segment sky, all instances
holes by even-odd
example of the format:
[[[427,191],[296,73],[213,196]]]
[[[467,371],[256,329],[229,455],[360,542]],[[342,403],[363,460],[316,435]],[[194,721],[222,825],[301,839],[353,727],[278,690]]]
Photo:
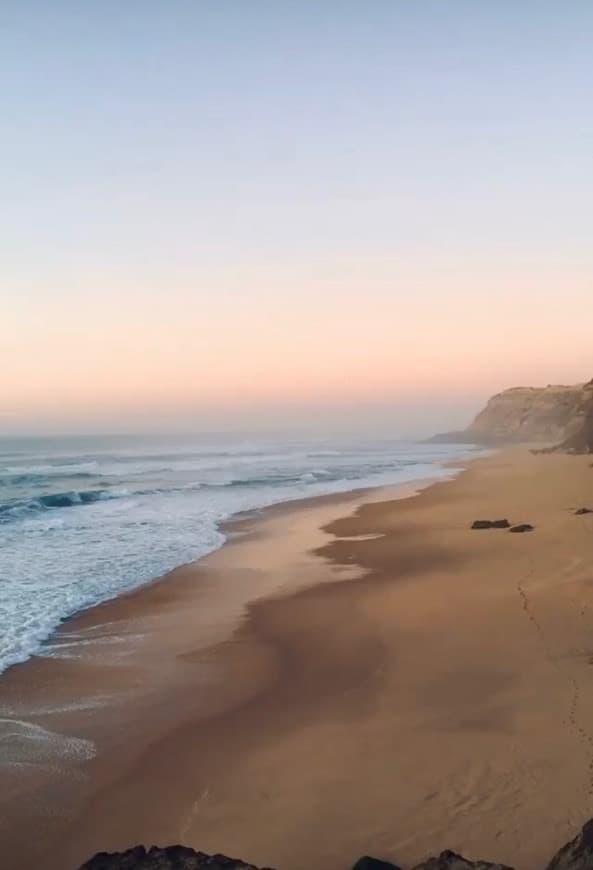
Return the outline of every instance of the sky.
[[[590,233],[593,198],[593,5],[586,1],[365,0],[88,0],[5,0],[0,18],[0,433],[82,432],[339,426],[388,427],[408,435],[464,425],[491,393],[516,384],[570,383],[592,378],[593,252]]]

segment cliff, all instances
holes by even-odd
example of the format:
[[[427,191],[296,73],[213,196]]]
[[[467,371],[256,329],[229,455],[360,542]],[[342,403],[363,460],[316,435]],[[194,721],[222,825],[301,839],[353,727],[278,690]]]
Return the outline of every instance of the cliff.
[[[178,846],[163,848],[153,847],[147,851],[142,845],[121,853],[98,853],[79,870],[199,870],[204,867],[213,870],[259,870],[253,865],[221,855],[211,856],[186,847]],[[586,823],[577,837],[561,848],[551,860],[545,870],[593,870],[593,819]],[[437,857],[430,858],[417,865],[413,870],[513,870],[502,865],[480,860],[469,860],[451,851],[444,851]],[[365,856],[354,865],[353,870],[401,870],[397,866],[389,862]],[[303,861],[303,870],[308,865]]]
[[[593,453],[593,397],[585,411],[583,423],[577,430],[562,442],[557,449],[568,452],[577,453]]]
[[[554,444],[561,442],[570,443],[571,439],[580,437],[593,409],[593,380],[587,383],[569,386],[525,387],[510,388],[493,396],[466,430],[434,436],[433,441],[469,443],[492,445],[536,442]],[[580,442],[587,438],[584,434]]]

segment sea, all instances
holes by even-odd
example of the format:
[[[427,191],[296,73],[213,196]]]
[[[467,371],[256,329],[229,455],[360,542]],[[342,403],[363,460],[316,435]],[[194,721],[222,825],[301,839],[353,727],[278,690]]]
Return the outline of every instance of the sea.
[[[76,612],[144,584],[179,565],[198,559],[225,543],[221,523],[232,515],[295,499],[452,475],[451,464],[472,452],[467,445],[441,445],[355,437],[293,437],[211,434],[191,436],[89,436],[13,439],[0,439],[0,671],[43,651],[44,644],[59,624]]]

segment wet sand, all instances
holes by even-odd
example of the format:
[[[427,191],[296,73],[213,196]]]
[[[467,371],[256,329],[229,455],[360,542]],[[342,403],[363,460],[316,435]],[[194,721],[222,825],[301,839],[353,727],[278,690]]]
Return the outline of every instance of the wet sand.
[[[185,843],[206,851],[221,851],[282,870],[347,870],[359,855],[369,853],[407,865],[444,848],[534,870],[593,813],[593,518],[572,513],[593,501],[591,457],[539,456],[515,449],[478,461],[454,481],[437,483],[414,498],[396,500],[376,491],[282,507],[236,525],[232,541],[200,563],[175,571],[169,578],[72,619],[53,640],[55,658],[38,658],[10,670],[0,681],[3,765],[0,769],[0,830],[5,870],[31,866],[44,854],[48,870],[72,870],[95,851],[145,843]],[[535,525],[535,532],[517,536],[503,530],[469,531],[472,519],[502,517]]]

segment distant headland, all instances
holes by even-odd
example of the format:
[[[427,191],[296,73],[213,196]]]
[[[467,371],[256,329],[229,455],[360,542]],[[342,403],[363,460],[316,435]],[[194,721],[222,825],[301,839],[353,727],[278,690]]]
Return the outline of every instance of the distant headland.
[[[525,443],[538,443],[555,446],[573,452],[584,453],[593,452],[593,380],[575,385],[549,385],[545,387],[514,387],[503,391],[490,398],[485,407],[465,430],[437,434],[430,441],[444,443],[473,443],[488,446]]]

